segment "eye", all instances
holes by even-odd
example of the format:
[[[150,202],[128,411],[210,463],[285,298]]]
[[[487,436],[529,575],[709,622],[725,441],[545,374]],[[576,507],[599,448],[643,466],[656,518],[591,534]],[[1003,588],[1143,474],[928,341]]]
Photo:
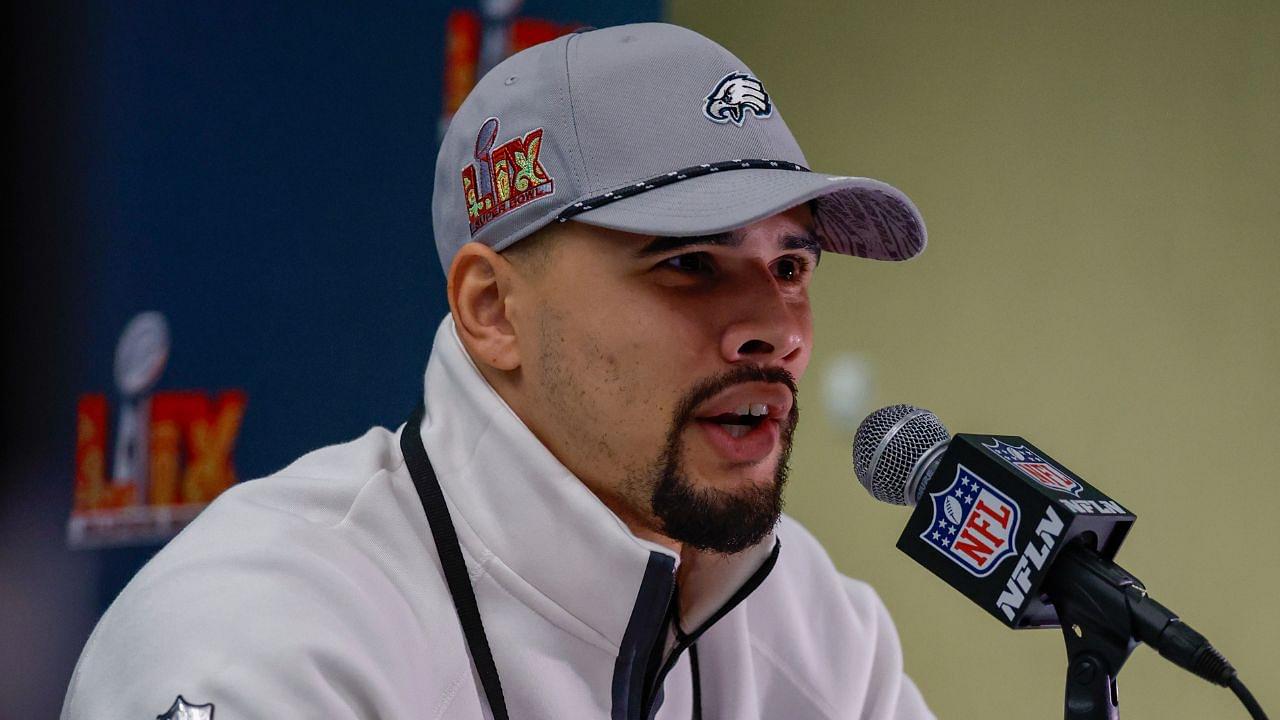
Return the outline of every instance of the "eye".
[[[701,252],[683,254],[666,259],[660,263],[658,267],[674,270],[682,274],[695,275],[709,275],[714,271],[714,267],[708,254]]]
[[[810,265],[810,261],[803,256],[789,255],[780,259],[775,266],[777,275],[780,278],[787,281],[798,281],[803,279],[808,273]]]

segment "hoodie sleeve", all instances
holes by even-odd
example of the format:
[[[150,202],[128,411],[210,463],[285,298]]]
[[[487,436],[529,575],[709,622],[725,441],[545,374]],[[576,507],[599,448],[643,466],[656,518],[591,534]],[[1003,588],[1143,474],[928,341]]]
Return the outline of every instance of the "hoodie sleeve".
[[[452,638],[420,625],[392,578],[354,545],[333,539],[320,525],[278,513],[264,514],[247,502],[222,502],[212,507],[141,570],[103,616],[89,640],[73,673],[61,715],[63,720],[99,718],[234,718],[238,720],[303,717],[344,719],[425,716],[435,709],[465,667],[445,661],[458,652],[411,652],[411,648],[451,647]]]
[[[170,568],[133,583],[108,611],[89,640],[74,673],[63,708],[62,720],[85,720],[104,717],[157,718],[173,710],[173,718],[261,718],[296,717],[359,718],[376,716],[373,709],[386,700],[379,686],[379,669],[394,662],[393,618],[375,618],[346,580],[293,567],[275,567],[271,557],[248,559],[234,568]]]

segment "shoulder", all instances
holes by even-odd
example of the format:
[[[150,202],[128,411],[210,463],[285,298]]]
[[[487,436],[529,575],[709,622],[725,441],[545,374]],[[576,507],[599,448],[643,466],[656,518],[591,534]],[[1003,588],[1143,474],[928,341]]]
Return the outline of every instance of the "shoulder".
[[[793,616],[799,626],[793,630],[800,632],[805,628],[821,628],[825,634],[836,628],[843,632],[862,635],[874,633],[878,624],[888,617],[880,598],[871,586],[865,582],[846,576],[836,568],[827,551],[813,534],[797,520],[784,514],[776,532],[781,545],[776,566],[752,598],[766,603],[771,613],[783,608],[799,611]]]
[[[312,477],[322,479],[346,480],[368,474],[379,469],[391,469],[404,462],[400,452],[397,433],[382,427],[373,427],[361,436],[348,442],[326,446],[304,454],[274,475],[285,476]]]
[[[844,575],[836,567],[819,541],[797,521],[785,515],[776,531],[781,545],[776,567],[748,601],[750,644],[754,651],[797,684],[804,684],[808,696],[825,699],[819,704],[829,708],[862,707],[866,718],[932,718],[912,681],[904,675],[901,649],[895,625],[879,596],[868,583]]]
[[[782,544],[775,572],[779,571],[779,591],[789,590],[795,594],[804,596],[807,604],[832,605],[832,611],[843,614],[851,612],[854,618],[861,626],[869,628],[880,622],[888,620],[888,614],[879,596],[869,583],[845,575],[835,566],[826,549],[814,535],[796,519],[783,515],[777,533]]]
[[[404,589],[405,573],[427,589],[435,579],[431,556],[421,552],[413,521],[403,503],[406,479],[398,476],[398,454],[386,449],[395,436],[377,428],[354,442],[312,452],[275,475],[244,483],[226,492],[139,572],[108,610],[89,639],[72,679],[62,717],[154,717],[164,712],[179,694],[190,704],[214,703],[221,715],[240,717],[297,716],[354,717],[359,709],[392,702],[405,695],[397,688],[423,688],[424,658],[404,649],[427,644],[406,642],[406,638],[428,634],[420,598],[412,600]]]

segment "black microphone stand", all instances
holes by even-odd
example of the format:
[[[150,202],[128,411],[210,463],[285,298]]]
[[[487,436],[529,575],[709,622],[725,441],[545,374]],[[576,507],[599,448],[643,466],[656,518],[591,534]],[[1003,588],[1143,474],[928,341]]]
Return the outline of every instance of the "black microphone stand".
[[[1082,544],[1065,547],[1045,587],[1057,612],[1066,643],[1068,662],[1065,695],[1065,720],[1119,720],[1119,702],[1116,676],[1139,642],[1131,611],[1130,599],[1145,599],[1146,591],[1138,579],[1112,563],[1085,562],[1085,557],[1093,552]]]
[[[1065,720],[1118,720],[1117,674],[1135,647],[1142,642],[1173,663],[1212,683],[1231,688],[1255,717],[1265,717],[1229,662],[1201,635],[1181,621],[1175,613],[1149,597],[1141,581],[1108,559],[1102,558],[1094,550],[1096,538],[1086,532],[1064,548],[1045,583],[1049,601],[1054,604],[1065,637],[1069,660],[1066,687]]]

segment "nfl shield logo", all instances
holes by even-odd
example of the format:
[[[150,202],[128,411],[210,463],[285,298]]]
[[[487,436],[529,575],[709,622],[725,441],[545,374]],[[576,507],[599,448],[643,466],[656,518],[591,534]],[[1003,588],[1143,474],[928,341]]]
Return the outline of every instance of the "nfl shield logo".
[[[921,538],[972,575],[986,577],[1004,560],[1017,554],[1014,545],[1021,510],[1013,500],[962,465],[958,465],[955,479],[949,487],[939,493],[931,493],[933,519]]]
[[[1078,498],[1084,488],[1080,483],[1025,446],[1011,446],[993,437],[994,444],[983,443],[983,447],[1010,463],[1024,474],[1043,486]]]

